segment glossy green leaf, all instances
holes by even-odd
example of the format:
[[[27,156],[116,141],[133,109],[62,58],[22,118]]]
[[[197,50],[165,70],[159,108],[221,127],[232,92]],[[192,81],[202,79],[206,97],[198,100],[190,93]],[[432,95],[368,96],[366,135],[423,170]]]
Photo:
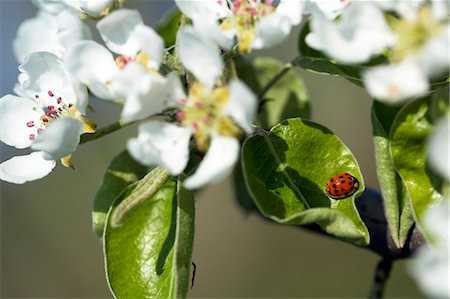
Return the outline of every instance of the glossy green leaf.
[[[355,198],[359,197],[364,190],[364,182],[357,162],[348,148],[328,129],[315,123],[298,119],[289,119],[276,126],[267,134],[256,135],[249,138],[245,141],[242,151],[242,158],[244,174],[247,186],[254,200],[262,214],[276,222],[288,224],[304,224],[317,223],[328,233],[340,239],[359,245],[367,245],[369,241],[369,235],[366,227],[362,221],[355,206]],[[357,178],[360,183],[358,191],[350,197],[339,200],[335,200],[328,197],[325,192],[325,187],[329,178],[342,172],[348,172]]]
[[[162,16],[160,23],[156,25],[156,30],[159,35],[163,38],[166,48],[170,47],[175,44],[176,40],[176,36],[178,31],[180,19],[182,14],[177,8],[172,8],[174,9],[169,10],[166,14]]]
[[[101,238],[103,233],[107,214],[110,207],[119,194],[129,185],[139,180],[148,172],[148,168],[138,163],[130,156],[126,150],[125,150],[113,159],[106,172],[104,175],[102,183],[100,187],[94,196],[92,217],[93,229],[97,237]]]
[[[430,97],[424,97],[411,102],[404,106],[397,115],[394,121],[390,134],[390,149],[395,168],[405,183],[412,205],[414,213],[419,224],[421,224],[422,216],[426,209],[440,201],[443,197],[440,192],[443,187],[443,181],[429,169],[426,160],[426,141],[430,133],[433,128],[433,124],[439,117],[436,109],[430,109],[433,105],[434,98]],[[448,100],[446,104],[448,107]]]
[[[390,130],[395,117],[401,107],[390,106],[379,102],[373,101],[371,116],[373,131],[375,150],[375,155],[377,167],[377,174],[383,196],[385,213],[392,238],[398,249],[402,248],[407,240],[410,230],[414,223],[414,219],[406,188],[402,180],[395,170],[391,158],[389,144],[389,134]]]
[[[172,299],[185,298],[188,290],[194,231],[194,200],[191,192],[182,188],[180,183],[169,180],[156,194],[141,205],[130,211],[124,216],[119,227],[113,228],[109,222],[104,237],[104,250],[107,275],[110,288],[116,298],[151,298]]]
[[[309,118],[310,114],[310,110],[307,91],[303,82],[299,74],[292,70],[283,76],[265,95],[263,100],[266,101],[260,114],[257,121],[258,125],[265,128],[270,128],[283,120],[293,117]],[[278,73],[283,66],[281,62],[272,58],[260,57],[250,61],[239,59],[237,63],[238,76],[257,94],[261,91],[264,86]]]

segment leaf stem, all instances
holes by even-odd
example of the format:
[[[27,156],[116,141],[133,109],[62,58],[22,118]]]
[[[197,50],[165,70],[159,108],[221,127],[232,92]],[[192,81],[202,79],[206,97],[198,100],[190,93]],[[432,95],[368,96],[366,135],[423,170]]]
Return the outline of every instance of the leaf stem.
[[[368,297],[370,299],[379,299],[383,298],[385,286],[389,278],[390,273],[392,268],[392,264],[393,260],[390,258],[382,258],[380,262],[377,265],[374,276],[372,287],[370,293]]]
[[[277,82],[295,66],[294,59],[292,62],[286,63],[272,79],[263,87],[257,95],[258,99],[261,101],[265,95]]]
[[[91,134],[85,134],[81,135],[80,141],[80,145],[100,138],[110,134],[116,131],[135,123],[136,122],[126,122],[122,120],[121,120],[117,122],[100,129],[96,130],[96,132]]]

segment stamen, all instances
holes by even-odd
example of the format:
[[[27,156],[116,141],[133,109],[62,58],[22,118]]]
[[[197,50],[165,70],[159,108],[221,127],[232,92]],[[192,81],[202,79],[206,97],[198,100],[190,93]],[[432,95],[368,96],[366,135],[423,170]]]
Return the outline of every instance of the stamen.
[[[29,140],[34,141],[36,136],[34,135],[36,134],[30,134],[29,136]]]
[[[60,97],[58,97],[57,100],[57,104],[60,104],[62,102],[62,98]]]
[[[199,127],[197,123],[195,122],[191,124],[193,125],[192,126],[194,130],[198,131],[199,129]]]
[[[27,127],[33,127],[34,125],[34,121],[31,121],[27,122]]]
[[[183,120],[185,116],[185,112],[183,111],[177,111],[176,113],[176,117],[178,121],[179,121]]]
[[[52,97],[55,95],[53,94],[52,91],[49,90],[48,93],[49,96]]]
[[[39,99],[39,95],[35,95],[35,98],[38,99]]]
[[[211,122],[211,117],[208,115],[203,118],[203,122],[206,124],[210,124]]]

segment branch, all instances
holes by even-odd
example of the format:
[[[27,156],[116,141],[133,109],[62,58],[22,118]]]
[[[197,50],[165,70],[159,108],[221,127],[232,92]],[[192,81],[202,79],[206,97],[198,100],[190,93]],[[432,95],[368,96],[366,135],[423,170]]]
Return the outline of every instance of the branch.
[[[383,298],[385,286],[389,278],[390,273],[392,268],[392,264],[393,260],[388,258],[383,258],[377,265],[377,266],[375,270],[372,288],[369,295],[368,299],[379,299]]]
[[[81,135],[80,141],[80,145],[100,138],[110,134],[116,131],[135,123],[136,122],[126,122],[121,120],[108,126],[100,129],[95,132],[96,133],[88,134],[90,133]]]
[[[295,66],[294,60],[290,62],[285,64],[282,69],[280,69],[278,73],[263,87],[257,95],[258,99],[263,100],[263,98],[268,91],[287,73]]]

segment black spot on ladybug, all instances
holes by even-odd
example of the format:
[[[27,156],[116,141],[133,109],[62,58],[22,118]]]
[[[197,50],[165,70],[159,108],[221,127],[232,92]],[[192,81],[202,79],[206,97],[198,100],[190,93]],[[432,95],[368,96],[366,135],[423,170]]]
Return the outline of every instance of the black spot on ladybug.
[[[338,190],[334,190],[334,193],[338,193],[339,191]]]
[[[343,188],[341,188],[341,191],[347,191]]]
[[[337,185],[335,184],[332,185],[333,188],[337,188]]]
[[[338,177],[341,178],[341,179],[345,177],[341,175],[341,176]]]
[[[341,183],[344,184],[345,182],[345,180],[341,180]]]

